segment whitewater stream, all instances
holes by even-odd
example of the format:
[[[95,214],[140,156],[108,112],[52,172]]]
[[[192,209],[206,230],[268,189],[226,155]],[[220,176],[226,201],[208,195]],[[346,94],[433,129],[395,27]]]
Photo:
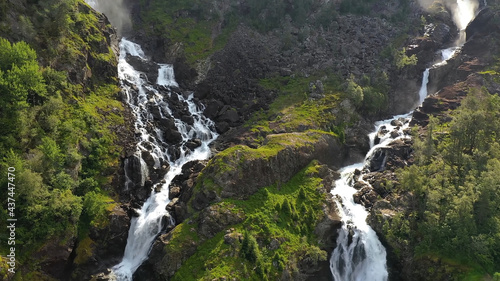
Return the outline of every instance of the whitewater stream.
[[[336,203],[342,218],[342,226],[338,233],[337,246],[332,253],[330,261],[330,269],[335,281],[388,281],[388,274],[386,262],[386,252],[373,229],[365,222],[369,212],[361,205],[354,202],[353,195],[358,191],[353,187],[357,180],[369,185],[362,177],[369,172],[369,163],[371,158],[380,156],[380,148],[386,147],[396,139],[411,138],[404,132],[408,127],[413,111],[407,114],[396,116],[388,120],[379,121],[375,123],[375,130],[369,134],[370,144],[370,149],[363,162],[345,167],[340,170],[341,178],[335,182],[335,187],[331,192],[336,199]],[[454,46],[446,49],[440,50],[441,58],[423,73],[422,83],[419,93],[419,104],[423,103],[428,94],[427,85],[429,81],[429,75],[430,69],[442,66],[459,51],[465,42],[465,29],[470,21],[474,18],[477,8],[477,2],[466,0],[457,0],[457,7],[454,12],[455,22],[460,32]],[[384,169],[385,162],[384,158],[381,169]]]
[[[134,56],[145,62],[149,61],[139,45],[123,38],[120,43],[120,52],[118,70],[122,90],[125,94],[127,103],[135,116],[135,131],[138,138],[137,150],[134,156],[139,159],[141,175],[141,184],[143,185],[149,173],[149,169],[142,157],[143,152],[148,152],[154,160],[153,170],[168,163],[169,170],[161,181],[154,183],[151,194],[140,210],[136,210],[139,216],[132,218],[127,243],[122,261],[117,265],[113,267],[110,276],[114,276],[118,280],[132,280],[132,275],[147,257],[154,240],[166,225],[174,223],[165,208],[170,201],[168,187],[175,176],[180,174],[184,164],[191,161],[208,159],[212,153],[208,145],[219,136],[214,129],[214,123],[202,115],[203,107],[194,102],[192,93],[187,97],[170,91],[168,87],[177,87],[172,66],[165,64],[158,64],[158,78],[155,84],[151,84],[144,73],[135,70],[127,61],[127,57]],[[174,121],[175,126],[182,137],[182,141],[178,145],[178,155],[173,156],[169,149],[173,145],[165,143],[164,134],[160,128],[154,126],[154,111],[159,113],[164,121],[169,119]],[[175,117],[169,107],[169,99],[173,96],[186,106],[186,107],[194,121],[192,126]],[[194,139],[200,140],[200,146],[192,150],[186,147],[186,143]],[[129,188],[130,180],[126,174],[125,190]]]

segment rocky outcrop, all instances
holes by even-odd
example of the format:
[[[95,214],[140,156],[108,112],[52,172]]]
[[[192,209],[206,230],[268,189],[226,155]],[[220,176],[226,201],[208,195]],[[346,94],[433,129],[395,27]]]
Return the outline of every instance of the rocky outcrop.
[[[123,251],[126,245],[130,223],[130,218],[127,211],[127,206],[123,206],[116,205],[109,213],[103,225],[99,225],[91,228],[88,237],[80,241],[77,245],[74,251],[73,256],[72,280],[89,280],[91,275],[105,271],[120,262],[123,255]]]
[[[203,209],[194,216],[189,218],[172,231],[162,235],[155,241],[148,259],[138,270],[134,276],[134,280],[169,280],[181,267],[206,241],[223,232],[224,236],[224,243],[233,247],[233,255],[237,253],[243,239],[243,234],[230,227],[246,220],[246,214],[240,211],[232,203],[224,202],[213,204]],[[320,165],[316,176],[322,178],[322,184],[318,187],[317,192],[325,195],[321,212],[318,213],[318,222],[313,230],[317,237],[322,250],[331,253],[336,246],[337,230],[341,225],[339,213],[330,193],[332,185],[338,174],[324,165]],[[309,258],[306,253],[297,263],[298,269],[293,275],[296,280],[302,280],[318,278],[323,281],[324,273],[329,271],[329,261],[317,263],[315,258]],[[274,251],[284,242],[278,238],[268,242],[258,242],[262,246]],[[200,164],[192,163],[193,167]]]
[[[267,136],[267,141],[262,147],[254,149],[244,146],[235,146],[215,156],[204,170],[200,186],[193,195],[191,201],[192,207],[196,210],[200,210],[208,206],[212,202],[218,201],[222,198],[229,198],[246,199],[262,187],[274,184],[279,185],[286,182],[315,158],[321,162],[336,166],[344,160],[338,140],[333,135],[311,132],[295,133],[272,135]]]

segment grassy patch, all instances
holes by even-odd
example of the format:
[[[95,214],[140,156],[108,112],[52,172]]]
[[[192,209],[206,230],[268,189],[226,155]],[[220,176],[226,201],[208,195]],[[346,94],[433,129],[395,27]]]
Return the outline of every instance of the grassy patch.
[[[340,101],[341,97],[339,90],[339,80],[335,77],[323,79],[324,89],[324,97],[319,99],[309,99],[309,83],[319,80],[319,75],[308,78],[293,76],[278,76],[273,78],[261,79],[260,84],[267,89],[276,91],[280,94],[271,105],[267,111],[260,111],[254,114],[250,120],[245,124],[257,137],[253,141],[258,144],[261,144],[267,134],[278,132],[285,132],[304,131],[310,129],[318,129],[326,131],[333,131],[335,116],[331,113],[331,109],[335,108]]]
[[[280,186],[271,186],[263,188],[247,200],[235,200],[227,199],[219,203],[222,209],[225,206],[235,212],[243,212],[246,217],[245,221],[232,227],[231,234],[235,239],[233,243],[224,242],[225,231],[221,231],[214,237],[201,243],[198,247],[196,253],[188,259],[176,273],[172,280],[211,280],[223,277],[239,280],[277,280],[285,268],[291,272],[296,271],[298,266],[297,262],[307,257],[317,262],[326,259],[326,252],[320,250],[313,230],[318,221],[322,216],[322,206],[326,197],[317,190],[321,187],[322,179],[318,177],[318,172],[321,166],[314,161],[301,171],[288,182]],[[174,236],[169,245],[176,245],[185,243],[191,240],[194,232],[188,230],[197,227],[183,223],[176,227]],[[174,251],[183,247],[171,247]]]

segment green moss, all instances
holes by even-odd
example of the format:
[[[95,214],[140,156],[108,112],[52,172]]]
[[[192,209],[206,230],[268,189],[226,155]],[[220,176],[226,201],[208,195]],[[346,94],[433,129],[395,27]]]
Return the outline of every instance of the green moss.
[[[333,132],[336,116],[330,111],[337,106],[340,101],[341,93],[338,91],[339,85],[336,77],[323,78],[324,90],[324,97],[319,99],[314,100],[309,98],[309,83],[319,80],[320,73],[316,76],[312,76],[308,78],[295,76],[289,76],[283,77],[279,76],[261,80],[260,83],[264,88],[278,92],[279,94],[266,112],[262,111],[255,113],[246,125],[253,134],[252,138],[257,134],[257,138],[249,140],[261,145],[266,135],[278,131],[292,132],[297,131],[302,131],[310,129],[316,129]]]
[[[180,254],[183,250],[183,248],[190,248],[194,245],[196,245],[200,242],[200,238],[197,232],[198,224],[191,224],[184,222],[174,228],[170,233],[172,242],[165,246],[165,251],[173,254],[178,253]]]
[[[326,259],[326,252],[320,250],[313,230],[318,221],[323,216],[322,209],[325,198],[324,194],[318,192],[322,179],[318,177],[318,172],[321,166],[315,160],[288,182],[280,186],[271,186],[263,188],[246,200],[236,200],[226,199],[219,203],[220,209],[229,208],[232,212],[244,213],[246,218],[241,224],[231,226],[234,230],[230,233],[235,237],[243,237],[244,232],[257,242],[250,259],[240,251],[249,251],[242,244],[244,240],[235,239],[234,244],[228,244],[224,242],[225,229],[212,238],[205,241],[196,240],[199,244],[196,253],[187,260],[176,273],[172,280],[211,280],[225,277],[230,280],[234,278],[238,280],[277,280],[285,267],[292,272],[297,269],[297,261],[307,256],[318,261]],[[176,227],[173,238],[167,247],[172,251],[182,251],[182,247],[174,247],[169,245],[187,244],[194,240],[196,225],[190,225],[184,222]],[[284,213],[280,207],[285,204],[290,210]],[[271,242],[276,245],[275,249],[268,248]]]
[[[88,260],[93,254],[93,248],[95,244],[89,237],[86,237],[86,238],[80,241],[79,240],[78,246],[76,250],[76,256],[74,262],[77,265],[86,263]]]

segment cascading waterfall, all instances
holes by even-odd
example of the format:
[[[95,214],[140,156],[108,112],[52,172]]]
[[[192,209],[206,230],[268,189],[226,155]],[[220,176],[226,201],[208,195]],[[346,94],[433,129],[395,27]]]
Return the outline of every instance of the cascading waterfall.
[[[386,262],[386,252],[373,229],[366,222],[368,213],[363,206],[355,203],[353,197],[356,191],[353,186],[356,181],[360,181],[368,185],[362,178],[368,169],[368,162],[379,150],[398,138],[410,138],[404,132],[408,126],[412,112],[406,115],[396,116],[392,119],[376,122],[375,131],[369,135],[371,148],[365,159],[365,163],[359,163],[341,169],[341,178],[335,182],[335,187],[331,192],[337,199],[336,203],[342,217],[343,224],[337,239],[337,245],[332,254],[330,261],[330,268],[335,281],[386,281],[388,277]],[[430,69],[442,66],[459,51],[461,47],[465,42],[465,29],[468,24],[475,16],[478,2],[466,0],[457,0],[457,7],[454,14],[456,24],[460,31],[459,40],[456,42],[457,46],[441,50],[441,60],[423,72],[422,84],[419,94],[421,104],[428,94],[427,87]],[[379,144],[375,143],[375,136],[379,137]]]
[[[359,163],[340,169],[341,174],[341,178],[335,182],[335,187],[331,192],[337,199],[336,203],[341,215],[343,224],[337,239],[337,246],[333,252],[330,261],[330,268],[335,281],[363,281],[368,280],[379,281],[383,281],[387,280],[388,276],[386,265],[386,253],[385,249],[379,240],[374,230],[367,224],[366,220],[368,213],[363,206],[354,202],[353,196],[357,191],[353,186],[357,180],[364,182],[362,175],[355,179],[355,170],[361,171],[365,169],[367,164],[363,163]],[[409,138],[404,132],[408,127],[409,123],[410,114],[396,116],[389,120],[380,121],[375,124],[375,131],[369,135],[371,148],[365,159],[369,159],[375,154],[379,148],[388,146],[393,140],[401,138]],[[377,145],[375,140],[376,136],[379,138]],[[394,138],[395,132],[397,132],[397,137]],[[386,132],[382,134],[379,132]]]
[[[203,109],[194,102],[192,93],[187,97],[171,92],[166,93],[167,97],[175,96],[182,103],[187,104],[187,109],[195,121],[190,125],[173,116],[164,93],[171,86],[177,87],[172,66],[163,64],[158,65],[158,77],[156,86],[148,84],[145,74],[136,71],[126,60],[127,55],[138,57],[143,60],[148,60],[139,45],[122,38],[120,45],[120,54],[118,67],[119,77],[122,82],[122,89],[125,94],[127,102],[136,118],[135,129],[139,139],[136,152],[134,156],[140,160],[141,184],[144,185],[144,181],[148,176],[148,167],[142,158],[142,153],[146,151],[151,155],[154,161],[154,170],[167,163],[170,168],[163,180],[155,184],[149,198],[137,212],[139,216],[132,219],[124,255],[122,262],[113,267],[110,276],[114,276],[118,280],[132,280],[132,275],[147,257],[153,242],[162,230],[166,219],[168,223],[173,223],[165,208],[170,201],[168,197],[169,193],[168,187],[175,176],[180,174],[184,164],[190,161],[207,159],[212,154],[208,145],[219,136],[210,128],[214,128],[214,123],[202,115]],[[169,144],[165,143],[160,129],[154,127],[154,121],[153,110],[158,111],[162,118],[173,119],[176,127],[182,138],[179,147],[179,155],[173,156],[168,153]],[[192,151],[185,146],[186,142],[195,138],[201,140],[201,145]],[[125,189],[130,184],[127,176]],[[154,191],[160,189],[159,193]]]

